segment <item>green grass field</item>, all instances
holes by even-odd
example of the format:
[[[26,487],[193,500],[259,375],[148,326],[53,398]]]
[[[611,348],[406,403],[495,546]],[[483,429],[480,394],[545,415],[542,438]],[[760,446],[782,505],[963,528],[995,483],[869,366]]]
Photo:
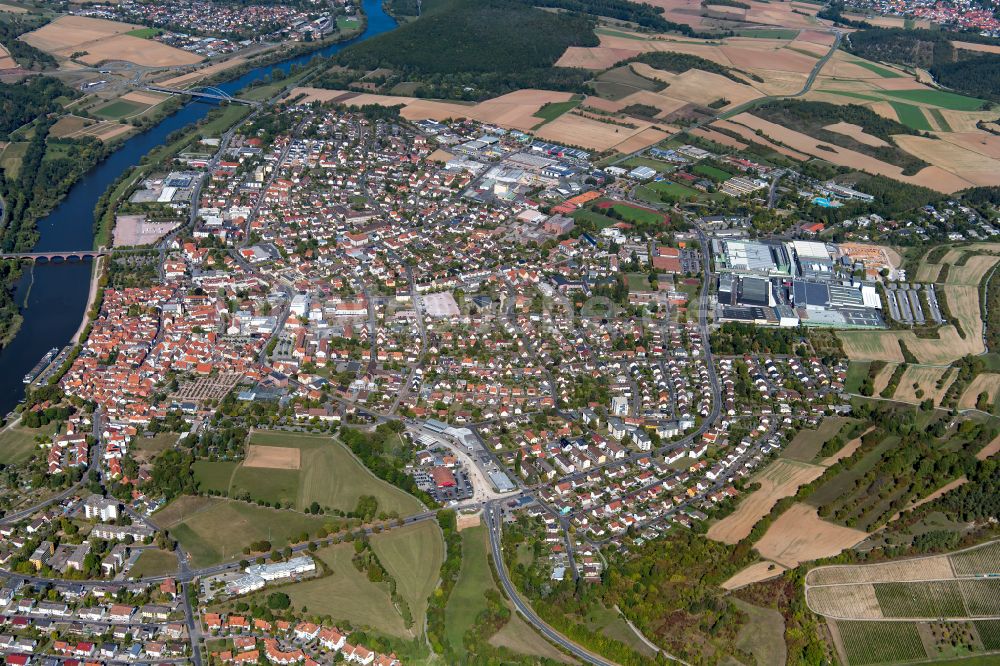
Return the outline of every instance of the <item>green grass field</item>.
[[[172,447],[178,440],[179,434],[171,432],[156,433],[153,437],[138,437],[131,442],[130,447],[130,453],[146,461],[150,460],[160,453],[167,449]]]
[[[985,102],[979,99],[939,90],[922,89],[908,90],[885,91],[881,93],[888,98],[929,105],[957,111],[975,111],[981,109]]]
[[[3,430],[0,434],[0,464],[14,464],[26,461],[32,457],[37,449],[38,445],[35,441],[35,437],[41,434],[48,436],[54,432],[54,423],[48,426],[37,429],[23,427],[19,425]]]
[[[457,582],[450,596],[446,610],[445,623],[448,639],[452,646],[464,654],[462,639],[466,631],[472,627],[478,614],[487,608],[484,592],[489,589],[496,589],[489,563],[488,556],[486,527],[482,525],[462,530],[462,568]]]
[[[692,168],[693,173],[706,177],[717,183],[719,182],[723,182],[733,177],[733,174],[709,165],[699,164]]]
[[[115,101],[94,110],[93,113],[98,116],[104,118],[114,120],[135,115],[147,109],[148,105],[132,102],[120,99]]]
[[[345,543],[318,550],[316,555],[332,569],[332,575],[317,579],[291,584],[281,589],[290,597],[293,607],[300,611],[304,606],[310,615],[330,616],[335,624],[347,622],[355,629],[370,627],[381,633],[403,638],[412,638],[415,634],[407,629],[401,616],[392,603],[388,590],[388,584],[376,584],[369,581],[366,575],[358,570],[351,561],[354,554],[354,544]]]
[[[224,493],[228,492],[233,474],[239,463],[232,461],[196,461],[193,466],[194,477],[199,489],[204,492],[213,491]]]
[[[163,30],[156,28],[146,27],[133,30],[126,33],[125,34],[145,39],[149,39],[157,36],[163,33]]]
[[[163,575],[176,572],[178,565],[177,559],[174,553],[153,548],[149,548],[143,550],[135,564],[129,572],[129,576],[134,578]]]
[[[270,446],[299,448],[301,455],[300,470],[279,470],[239,467],[234,474],[232,485],[233,492],[249,492],[253,497],[268,501],[290,501],[302,511],[315,501],[322,507],[351,511],[357,506],[358,499],[363,495],[374,495],[378,501],[380,512],[397,513],[402,516],[418,513],[423,508],[417,499],[372,475],[349,451],[344,445],[327,436],[316,436],[293,433],[269,432],[256,431],[251,437],[251,444]]]
[[[884,78],[901,78],[902,74],[865,60],[856,60],[851,63],[855,64],[875,73]]]
[[[950,125],[944,117],[939,108],[930,108],[928,111],[943,132],[951,132],[952,130]]]
[[[840,431],[844,424],[855,421],[845,417],[826,417],[815,430],[809,429],[800,430],[789,445],[783,451],[781,457],[804,462],[813,462],[824,444],[831,439]]]
[[[926,658],[926,653],[915,623],[895,622],[836,621],[841,634],[849,662],[853,666],[873,664],[885,664]]]
[[[563,102],[553,102],[545,104],[537,111],[532,116],[540,118],[543,121],[534,127],[537,128],[555,119],[579,105],[582,100],[576,98]]]
[[[425,521],[388,531],[371,537],[370,543],[379,560],[396,582],[398,594],[405,600],[411,611],[415,622],[413,631],[418,634],[423,633],[428,599],[436,587],[444,557],[444,540],[440,529],[434,521]]]
[[[660,224],[663,220],[663,215],[655,211],[647,210],[626,204],[615,204],[609,208],[621,215],[624,221],[633,223],[646,224]]]
[[[739,29],[734,31],[737,36],[766,39],[787,40],[793,40],[799,35],[799,30],[787,28],[763,28],[761,29]]]
[[[587,222],[593,225],[599,231],[605,228],[612,226],[618,222],[618,221],[589,209],[581,209],[574,212],[571,216],[576,222]]]
[[[786,662],[787,652],[784,640],[785,623],[781,613],[775,609],[758,607],[734,597],[733,601],[740,610],[747,615],[748,621],[741,629],[737,637],[736,646],[754,656],[759,664],[780,664]]]
[[[23,158],[27,151],[28,142],[11,142],[0,153],[0,166],[10,178],[16,178]]]
[[[665,193],[677,199],[685,199],[689,197],[698,195],[699,191],[677,183],[669,181],[650,182],[646,187],[659,194]]]
[[[631,169],[641,166],[646,166],[655,170],[660,173],[669,173],[676,170],[676,165],[671,164],[663,161],[641,156],[636,156],[624,161],[621,166]]]
[[[339,31],[348,31],[357,29],[361,22],[356,18],[350,18],[341,16],[337,18],[337,26]]]
[[[889,103],[895,111],[901,123],[912,129],[923,131],[930,131],[933,129],[930,124],[921,108],[914,105],[902,102],[890,100]]]
[[[191,554],[193,566],[203,567],[242,557],[242,550],[255,541],[269,540],[276,549],[296,541],[304,532],[314,537],[324,524],[324,519],[294,512],[271,509],[241,502],[217,498],[189,498],[181,497],[154,515],[153,520],[158,526],[167,528],[172,537],[178,540],[183,548]],[[172,510],[170,506],[179,501],[181,506]]]

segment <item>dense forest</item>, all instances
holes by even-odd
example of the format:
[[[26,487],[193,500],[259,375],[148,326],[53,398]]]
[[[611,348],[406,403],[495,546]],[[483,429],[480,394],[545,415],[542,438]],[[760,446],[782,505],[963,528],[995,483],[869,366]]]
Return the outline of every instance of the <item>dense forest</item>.
[[[10,137],[10,133],[25,124],[41,116],[60,110],[59,97],[74,98],[78,93],[57,79],[49,76],[34,76],[16,84],[0,83],[0,141],[7,141]]]
[[[872,146],[841,133],[825,129],[828,125],[843,122],[859,125],[867,133],[892,145],[894,134],[920,135],[922,133],[898,122],[879,115],[867,107],[855,104],[839,105],[823,102],[786,99],[767,103],[756,108],[754,114],[769,121],[803,133],[828,143],[871,156],[902,168],[904,175],[914,175],[929,164],[893,145],[883,146]]]
[[[961,49],[954,46],[953,41],[961,41],[992,44],[1000,44],[1000,40],[985,38],[976,34],[901,28],[888,29],[868,28],[851,34],[848,41],[849,51],[863,58],[928,69],[937,83],[954,91],[994,101],[1000,101],[1000,55]]]
[[[678,74],[694,69],[721,75],[739,83],[745,83],[745,80],[737,76],[731,68],[695,55],[665,51],[652,51],[635,56],[619,64],[635,62],[644,63],[656,69]]]
[[[578,91],[589,75],[586,71],[552,66],[568,46],[594,46],[598,44],[591,18],[572,14],[547,12],[524,4],[492,0],[442,0],[424,8],[422,17],[392,31],[346,49],[337,56],[337,63],[355,70],[390,68],[406,80],[419,82],[418,96],[442,97],[462,99],[480,99],[527,87]],[[320,81],[320,86],[337,87],[344,85],[344,72],[330,71]]]

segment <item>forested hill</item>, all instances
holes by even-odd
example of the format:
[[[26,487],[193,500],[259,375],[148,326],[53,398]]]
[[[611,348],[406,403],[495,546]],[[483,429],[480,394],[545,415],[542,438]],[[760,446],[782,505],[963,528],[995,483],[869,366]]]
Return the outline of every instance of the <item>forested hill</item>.
[[[423,0],[421,17],[392,31],[345,49],[336,57],[336,63],[352,71],[332,70],[317,83],[330,88],[340,88],[356,80],[359,72],[381,68],[389,69],[400,79],[417,84],[416,96],[456,99],[478,100],[529,87],[576,92],[585,92],[584,83],[592,76],[586,70],[554,66],[558,59],[570,46],[596,46],[600,43],[594,32],[597,16],[605,16],[629,21],[648,29],[692,33],[691,27],[665,21],[662,8],[625,0]]]
[[[954,47],[954,41],[1000,44],[1000,40],[994,40],[973,34],[898,28],[892,29],[870,28],[852,33],[846,43],[851,52],[866,59],[928,69],[937,82],[942,86],[967,95],[1000,102],[1000,54],[990,54]]]
[[[357,72],[379,68],[389,68],[403,79],[420,83],[417,96],[459,99],[481,99],[528,87],[577,91],[590,76],[585,70],[554,67],[555,63],[569,46],[596,46],[599,42],[593,31],[594,21],[583,15],[545,11],[514,0],[435,0],[424,4],[424,12],[419,18],[392,31],[345,49],[337,58],[337,63]],[[332,70],[317,83],[326,87],[339,88],[350,82],[350,74]]]

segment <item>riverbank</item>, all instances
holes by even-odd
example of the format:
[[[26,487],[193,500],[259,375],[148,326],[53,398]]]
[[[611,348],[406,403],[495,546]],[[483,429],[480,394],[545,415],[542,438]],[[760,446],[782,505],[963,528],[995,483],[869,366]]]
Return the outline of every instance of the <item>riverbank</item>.
[[[100,276],[96,294],[91,298],[95,273],[92,265],[86,262],[39,263],[34,266],[34,282],[29,295],[27,274],[16,284],[18,306],[28,294],[30,302],[20,310],[24,318],[20,331],[7,347],[0,349],[0,414],[15,408],[25,392],[20,378],[52,347],[62,347],[86,336],[86,326],[80,329],[85,313],[93,311],[100,303]],[[134,174],[133,168],[154,158],[143,158],[170,143],[167,137],[201,120],[219,105],[202,101],[187,101],[160,122],[117,142],[113,153],[79,178],[55,209],[37,222],[38,240],[35,251],[58,251],[92,249],[95,245],[96,230],[91,214],[103,194],[106,206],[112,198],[113,183],[127,189],[129,179],[118,180],[125,174]],[[237,95],[253,83],[266,82],[250,91],[253,95],[269,96],[281,89],[318,55],[328,58],[351,45],[393,29],[397,23],[381,9],[381,0],[364,0],[365,31],[357,37],[331,44],[302,45],[310,52],[265,66],[259,66],[216,86],[230,95]],[[106,275],[109,264],[106,259],[98,276]],[[110,240],[101,239],[96,245],[110,246]],[[236,68],[229,68],[221,74],[233,75]],[[282,72],[276,80],[271,77],[275,69]]]

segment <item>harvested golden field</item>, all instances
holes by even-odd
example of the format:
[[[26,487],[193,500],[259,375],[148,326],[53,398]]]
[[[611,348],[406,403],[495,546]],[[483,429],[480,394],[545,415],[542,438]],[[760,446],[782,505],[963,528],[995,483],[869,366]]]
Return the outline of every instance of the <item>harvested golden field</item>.
[[[898,364],[889,363],[875,376],[873,383],[874,393],[877,395],[881,393],[886,387],[894,372]]]
[[[945,109],[940,109],[940,113],[948,123],[953,132],[964,133],[968,132],[981,134],[982,130],[977,127],[977,123],[981,121],[988,123],[996,119],[997,114],[995,112],[983,111],[960,111]],[[940,135],[944,137],[948,135]]]
[[[829,47],[835,42],[835,36],[832,32],[811,29],[807,29],[801,31],[792,43],[806,42],[813,43]]]
[[[169,99],[170,95],[144,91],[133,91],[122,95],[120,99],[146,105],[155,105]]]
[[[23,35],[21,39],[33,46],[58,57],[68,58],[74,53],[83,51],[87,54],[78,58],[82,62],[93,65],[112,60],[122,60],[145,66],[173,66],[193,64],[203,60],[198,55],[157,42],[125,34],[142,26],[86,17],[68,15],[61,17],[37,30]]]
[[[831,557],[855,545],[868,536],[866,532],[839,526],[820,519],[815,508],[802,503],[796,503],[775,520],[764,535],[754,546],[764,558],[773,560],[785,566],[794,567],[800,563],[826,557]]]
[[[800,486],[810,482],[821,476],[825,468],[820,466],[786,459],[777,459],[753,479],[762,486],[743,499],[735,511],[711,526],[706,534],[711,539],[732,545],[749,535],[752,528],[761,518],[768,514],[774,505],[782,498],[794,495]]]
[[[957,320],[967,339],[979,339],[980,343],[976,346],[981,350],[977,354],[983,351],[982,337],[983,331],[983,323],[981,317],[978,287],[971,285],[959,285],[945,284],[941,289],[946,299],[951,313]]]
[[[982,336],[970,336],[965,339],[961,338],[953,325],[945,325],[938,329],[939,338],[919,338],[911,331],[872,330],[866,331],[858,330],[838,331],[837,335],[841,340],[848,357],[853,360],[882,360],[892,362],[903,362],[903,356],[898,341],[903,341],[919,363],[934,365],[946,365],[968,354],[979,354],[983,352]]]
[[[709,128],[699,127],[688,131],[690,134],[726,146],[740,150],[748,148],[748,144]]]
[[[355,105],[378,104],[385,106],[404,105],[402,115],[410,120],[425,119],[469,118],[510,128],[528,131],[542,120],[534,115],[545,103],[569,101],[573,96],[569,93],[532,89],[521,90],[475,104],[466,104],[428,100],[411,97],[394,96],[312,88],[294,88],[289,95],[292,99],[301,95],[308,101],[333,101],[351,106]]]
[[[985,392],[988,396],[988,402],[991,407],[1000,395],[1000,374],[992,373],[984,373],[975,377],[966,389],[959,401],[959,407],[962,409],[968,409],[975,408],[980,394]]]
[[[865,565],[831,565],[814,568],[806,574],[805,582],[806,586],[851,584],[860,583],[903,582],[912,581],[949,579],[955,577],[951,563],[946,554]]]
[[[616,103],[620,105],[620,109],[633,104],[641,104],[655,107],[660,110],[660,116],[672,113],[685,106],[689,103],[680,99],[675,99],[662,94],[650,91],[638,91],[623,98]],[[584,104],[591,107],[600,108],[595,102],[603,98],[588,97]],[[585,114],[587,110],[581,109]],[[606,108],[601,110],[610,110]]]
[[[1000,434],[979,451],[976,455],[977,460],[984,460],[991,457],[1000,451]]]
[[[736,134],[745,139],[750,143],[756,143],[762,145],[771,149],[778,153],[799,161],[807,161],[811,157],[804,153],[787,148],[758,135],[747,127],[727,120],[717,120],[709,126],[721,128]]]
[[[300,469],[301,455],[301,449],[293,447],[284,447],[257,445],[249,445],[249,451],[243,464],[244,467],[255,468],[287,469],[296,470]]]
[[[975,186],[989,186],[1000,185],[1000,159],[995,159],[957,144],[945,141],[910,135],[896,135],[895,140],[899,147],[920,158]]]
[[[584,117],[571,112],[563,115],[539,128],[535,135],[545,140],[602,151],[615,147],[629,139],[642,133],[652,125],[636,120],[629,121],[638,127],[633,129]],[[665,138],[666,134],[654,130],[652,134],[645,134],[636,141],[628,143],[631,148],[627,152],[655,143]]]
[[[118,35],[76,47],[87,50],[87,55],[77,58],[82,62],[92,65],[98,65],[104,62],[120,60],[151,67],[165,67],[194,64],[204,60],[200,55],[157,42],[129,35]],[[60,55],[69,56],[68,52]]]
[[[837,146],[830,146],[807,135],[759,118],[748,113],[742,113],[731,119],[755,132],[760,130],[766,136],[799,151],[807,153],[838,165],[882,175],[913,184],[925,186],[942,192],[949,193],[969,187],[969,182],[937,166],[926,167],[914,176],[904,176],[901,168],[861,153]]]
[[[943,396],[954,379],[954,372],[948,368],[928,366],[909,365],[902,376],[893,398],[894,400],[916,404],[928,399],[932,399],[935,406],[939,406]],[[937,388],[939,380],[946,375],[950,375],[942,383],[941,388]]]
[[[142,27],[142,26],[101,19],[67,15],[59,18],[34,31],[21,36],[22,40],[39,49],[51,53],[125,33]]]
[[[976,255],[967,259],[963,265],[952,265],[947,276],[946,285],[956,285],[979,286],[985,276],[1000,259],[1000,257],[988,255]],[[948,258],[952,252],[962,252],[963,249],[956,248],[947,254],[944,260],[950,263],[957,261],[959,256],[949,261]],[[995,250],[1000,250],[1000,246],[994,246]]]
[[[730,104],[720,108],[720,110],[761,97],[762,93],[748,85],[743,85],[723,76],[694,69],[680,74],[673,74],[637,62],[632,67],[635,72],[644,77],[665,82],[669,87],[664,91],[656,94],[661,97],[672,98],[705,106],[722,98],[729,100]],[[677,109],[684,104],[678,103]]]
[[[109,120],[92,125],[81,131],[79,135],[84,135],[93,136],[103,141],[108,141],[128,133],[135,130],[132,126]]]
[[[941,140],[948,142],[993,159],[1000,159],[1000,136],[981,131],[971,131],[969,132],[951,132],[938,134]]]
[[[779,47],[767,49],[738,46],[724,46],[720,48],[722,52],[734,66],[751,69],[768,71],[791,72],[806,74],[812,70],[815,64],[815,59],[810,57],[784,48],[784,41]],[[757,41],[768,41],[766,40],[753,40]]]
[[[824,127],[824,129],[847,136],[863,144],[874,147],[885,147],[890,144],[878,137],[865,133],[862,127],[857,125],[841,121]]]
[[[631,153],[663,141],[669,135],[665,132],[651,127],[634,134],[620,143],[613,146],[614,150],[620,153]],[[662,127],[673,129],[669,125],[659,125]]]
[[[733,575],[731,578],[721,584],[721,587],[726,590],[732,590],[775,577],[780,575],[785,572],[787,568],[772,562],[763,561],[752,564]]]
[[[957,41],[951,41],[952,46],[958,49],[982,52],[985,53],[1000,54],[1000,45],[985,44]]]
[[[5,69],[9,69],[18,67],[17,63],[10,55],[8,50],[0,43],[0,70]]]

